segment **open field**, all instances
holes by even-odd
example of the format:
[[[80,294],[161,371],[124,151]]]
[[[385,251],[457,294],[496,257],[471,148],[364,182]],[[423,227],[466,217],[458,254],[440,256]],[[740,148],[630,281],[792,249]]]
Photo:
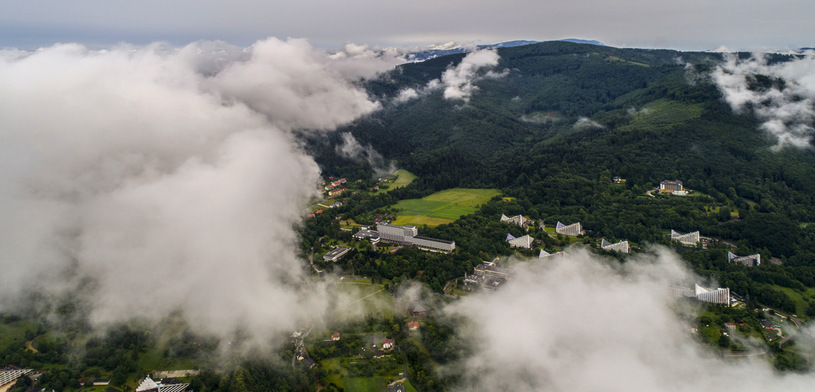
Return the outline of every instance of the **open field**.
[[[384,289],[384,286],[379,284],[371,284],[369,280],[366,282],[355,281],[344,281],[337,285],[338,294],[349,299],[351,306],[356,309],[361,309],[363,314],[376,313],[381,313],[382,317],[392,317],[394,310],[394,304],[393,299],[389,291]],[[338,317],[343,318],[343,315],[337,315]]]
[[[395,175],[397,175],[397,179],[392,183],[389,189],[395,189],[403,187],[408,185],[418,177],[414,174],[404,169],[400,169],[395,172]]]
[[[501,192],[495,189],[478,189],[454,188],[435,193],[420,199],[403,200],[396,204],[395,208],[399,210],[397,219],[393,223],[399,225],[421,225],[436,226],[454,221],[460,217],[477,211],[477,206],[485,203]]]
[[[407,392],[417,392],[417,390],[411,385],[409,380],[404,381],[404,385],[406,389]]]
[[[387,384],[383,377],[349,377],[344,379],[344,387],[346,392],[381,392],[387,390]]]
[[[16,341],[25,341],[25,330],[34,328],[34,324],[27,321],[17,321],[6,324],[0,324],[0,351],[5,350],[10,345]]]
[[[785,287],[778,285],[771,285],[772,288],[785,292],[793,301],[796,305],[796,310],[795,314],[799,316],[803,316],[807,314],[806,311],[809,305],[808,304],[815,296],[815,289],[809,288],[803,293],[800,292],[791,288]]]
[[[414,181],[417,177],[416,175],[408,171],[403,169],[399,169],[393,174],[397,176],[393,183],[390,183],[386,189],[381,189],[377,192],[387,192],[391,190],[407,186]]]
[[[139,364],[141,368],[149,370],[175,370],[196,369],[200,366],[197,360],[189,358],[167,358],[165,355],[165,349],[160,347],[153,347],[139,357]]]

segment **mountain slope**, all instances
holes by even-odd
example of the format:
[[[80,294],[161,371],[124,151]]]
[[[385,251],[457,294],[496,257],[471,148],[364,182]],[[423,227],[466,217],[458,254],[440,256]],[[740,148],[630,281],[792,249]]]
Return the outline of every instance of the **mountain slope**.
[[[615,48],[559,42],[498,49],[500,60],[493,73],[507,73],[501,78],[475,78],[477,89],[468,102],[444,99],[441,90],[432,90],[402,104],[387,104],[383,110],[344,129],[419,176],[415,187],[437,190],[454,187],[497,187],[522,201],[541,217],[552,216],[591,223],[588,227],[612,237],[654,242],[661,241],[663,229],[700,230],[718,237],[736,241],[747,238],[749,249],[764,249],[770,254],[791,257],[814,241],[810,229],[801,231],[792,226],[815,221],[815,181],[810,174],[815,165],[812,150],[787,149],[777,154],[769,148],[775,143],[761,130],[759,120],[748,114],[735,114],[723,100],[720,92],[705,75],[722,60],[720,54]],[[419,90],[462,61],[464,55],[454,55],[402,66],[396,71],[368,84],[369,91],[387,103],[406,87]],[[683,180],[687,187],[708,195],[710,202],[674,216],[640,196],[666,178]],[[609,204],[606,184],[611,176],[627,177],[630,196]],[[720,205],[744,219],[728,222],[718,221],[704,211],[718,211]],[[636,210],[645,211],[627,226],[610,223],[608,219],[619,219]],[[776,241],[754,222],[777,228],[788,240]],[[785,61],[789,58],[775,54],[769,61]]]

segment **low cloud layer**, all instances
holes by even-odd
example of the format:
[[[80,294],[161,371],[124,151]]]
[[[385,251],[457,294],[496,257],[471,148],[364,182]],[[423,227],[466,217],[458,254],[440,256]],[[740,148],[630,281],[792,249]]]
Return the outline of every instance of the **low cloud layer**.
[[[340,134],[342,141],[336,147],[336,152],[341,156],[347,159],[363,159],[369,164],[374,171],[376,176],[384,176],[393,173],[396,169],[395,165],[391,162],[386,162],[382,155],[377,152],[370,144],[364,146],[356,140],[350,132],[344,132]]]
[[[585,117],[581,117],[573,124],[573,128],[577,130],[594,129],[605,129],[605,126],[589,118]]]
[[[722,92],[733,110],[740,111],[751,109],[763,121],[762,128],[777,139],[776,149],[790,146],[803,148],[812,146],[812,139],[815,133],[815,55],[811,51],[807,56],[783,63],[769,64],[765,56],[758,54],[746,60],[740,60],[734,55],[728,55],[725,62],[712,73],[712,78]]]
[[[694,279],[676,255],[668,251],[630,259],[624,265],[579,251],[565,259],[547,263],[535,262],[523,264],[515,268],[511,280],[496,292],[471,295],[447,308],[450,314],[463,317],[471,323],[462,333],[474,351],[456,364],[463,369],[462,384],[456,390],[481,391],[490,390],[523,391],[706,391],[721,390],[762,391],[767,390],[808,391],[815,381],[813,375],[778,375],[765,359],[726,360],[699,344],[690,332],[690,321],[680,319],[672,308],[675,301],[667,288],[678,283],[691,284]]]
[[[0,50],[0,155],[4,157],[0,179],[0,311],[13,310],[24,293],[36,292],[56,297],[86,281],[84,293],[91,301],[90,320],[102,324],[136,317],[156,320],[180,310],[198,331],[225,334],[239,327],[263,337],[293,328],[300,321],[320,316],[330,303],[318,290],[299,287],[303,262],[294,255],[298,239],[294,229],[307,199],[315,194],[320,172],[315,162],[299,148],[288,131],[301,128],[330,130],[380,106],[350,82],[360,75],[346,75],[327,52],[313,48],[306,41],[266,39],[245,50],[214,41],[178,48],[156,45],[141,47],[124,46],[97,52],[78,45],[60,45],[31,52]]]
[[[447,69],[442,75],[441,80],[444,87],[444,99],[468,101],[470,97],[478,88],[473,84],[477,79],[481,70],[489,70],[498,65],[499,57],[495,50],[479,50],[468,53],[456,67]],[[485,77],[499,77],[503,75],[489,71],[480,76]]]
[[[400,91],[394,99],[397,104],[406,102],[437,90],[442,89],[444,98],[450,100],[468,102],[470,98],[479,88],[473,84],[477,81],[486,78],[500,78],[508,75],[508,68],[501,72],[492,71],[498,64],[500,58],[496,51],[491,49],[485,49],[469,52],[458,65],[449,67],[443,72],[441,78],[432,80],[425,86],[420,89],[407,88]]]

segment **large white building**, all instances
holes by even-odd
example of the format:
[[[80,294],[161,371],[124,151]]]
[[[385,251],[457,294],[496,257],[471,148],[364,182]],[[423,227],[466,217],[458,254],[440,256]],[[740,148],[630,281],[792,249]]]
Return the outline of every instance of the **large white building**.
[[[612,251],[624,253],[629,253],[630,248],[628,241],[621,241],[617,243],[611,243],[602,238],[601,243],[601,248],[608,251]]]
[[[335,247],[335,248],[324,255],[323,258],[325,261],[336,262],[350,252],[351,249],[346,247],[340,246]]]
[[[397,243],[412,244],[411,239],[419,234],[416,226],[403,226],[381,223],[377,225],[377,229],[380,239],[385,241]]]
[[[729,288],[706,289],[697,284],[695,284],[694,294],[697,299],[704,302],[727,305],[729,306],[730,302],[730,293]]]
[[[136,389],[136,392],[184,392],[189,386],[189,384],[180,382],[173,379],[166,379],[157,383],[149,377],[145,377]]]
[[[561,251],[556,252],[554,253],[550,253],[542,249],[541,250],[539,256],[539,260],[553,260],[559,258],[565,258],[565,252]]]
[[[730,305],[730,292],[729,288],[724,288],[708,289],[703,287],[696,283],[693,290],[679,287],[672,287],[671,290],[674,296],[690,298],[695,298],[700,301],[728,306]]]
[[[579,222],[572,224],[566,225],[558,221],[556,225],[556,233],[568,236],[578,236],[583,234],[582,226]]]
[[[423,248],[446,251],[453,251],[455,248],[455,242],[418,236],[418,229],[414,226],[406,226],[394,225],[386,223],[381,223],[377,225],[377,231],[379,235],[379,239],[383,241],[407,245],[414,245]]]
[[[682,244],[688,246],[696,246],[700,241],[700,235],[699,231],[691,232],[692,233],[682,234],[677,232],[671,229],[671,240],[680,242]]]
[[[759,266],[760,264],[761,254],[756,254],[745,256],[738,256],[731,252],[728,252],[728,263],[738,263],[743,265],[752,267],[755,266]]]
[[[511,217],[507,217],[506,215],[502,214],[500,221],[505,223],[512,224],[523,227],[527,224],[528,220],[521,215],[519,215]]]
[[[16,369],[12,370],[4,370],[0,371],[0,389],[5,386],[14,382],[19,378],[24,376],[33,371],[30,369]]]
[[[510,245],[511,247],[520,248],[530,249],[534,241],[534,238],[528,235],[526,235],[517,238],[508,233],[506,240]]]

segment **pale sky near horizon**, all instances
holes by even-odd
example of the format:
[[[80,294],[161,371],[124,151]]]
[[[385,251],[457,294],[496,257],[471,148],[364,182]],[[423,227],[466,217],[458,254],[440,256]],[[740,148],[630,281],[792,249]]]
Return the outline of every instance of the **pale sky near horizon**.
[[[137,2],[117,0],[32,0],[0,0],[0,46],[33,49],[61,42],[76,42],[92,47],[106,47],[121,43],[143,44],[160,41],[181,45],[200,40],[221,40],[243,46],[264,38],[306,38],[317,47],[337,47],[348,42],[385,46],[410,46],[455,41],[465,43],[492,43],[518,39],[547,40],[570,38],[595,39],[612,46],[698,50],[712,50],[724,46],[732,50],[781,50],[815,46],[815,0],[685,0],[680,2],[657,0],[575,0],[568,2],[545,0],[423,0],[401,1],[362,0],[305,0],[284,2],[276,0],[142,0]]]

